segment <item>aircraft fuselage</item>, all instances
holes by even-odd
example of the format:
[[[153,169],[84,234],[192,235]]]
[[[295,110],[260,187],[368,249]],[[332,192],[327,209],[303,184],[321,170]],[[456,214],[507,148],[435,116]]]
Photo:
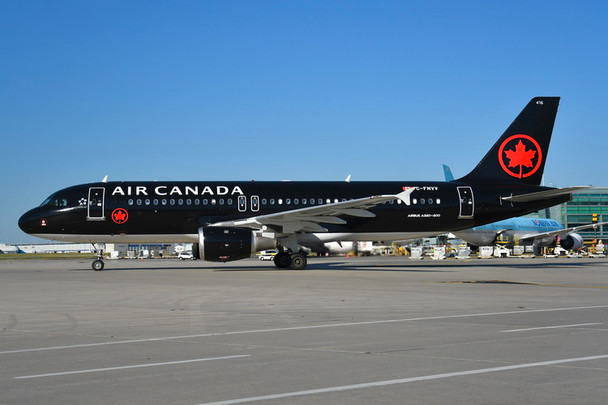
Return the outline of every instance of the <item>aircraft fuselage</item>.
[[[484,185],[468,185],[456,182],[203,182],[110,182],[86,184],[70,187],[53,194],[40,206],[23,215],[19,225],[26,233],[45,238],[75,242],[164,242],[197,242],[199,228],[228,219],[232,220],[328,204],[375,195],[397,194],[406,187],[412,187],[409,202],[398,200],[390,201],[369,209],[376,217],[349,217],[346,224],[323,224],[328,230],[318,237],[325,241],[333,239],[332,234],[339,234],[341,240],[379,240],[396,239],[400,236],[415,237],[468,228],[535,211],[548,205],[546,200],[534,203],[514,203],[503,201],[499,198],[540,189],[523,185],[500,186]],[[550,204],[557,204],[568,200],[569,196],[558,196]],[[282,229],[273,229],[280,234]]]

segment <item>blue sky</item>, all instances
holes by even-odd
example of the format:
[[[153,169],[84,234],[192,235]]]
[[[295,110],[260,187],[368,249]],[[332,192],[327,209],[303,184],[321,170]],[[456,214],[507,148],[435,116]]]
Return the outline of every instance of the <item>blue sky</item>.
[[[562,96],[545,174],[545,184],[557,186],[582,185],[608,186],[606,157],[608,114],[608,3],[599,1],[38,1],[0,1],[0,150],[0,242],[31,241],[16,225],[18,217],[56,190],[75,184],[99,181],[108,173],[110,180],[342,180],[351,173],[353,180],[443,180],[442,163],[450,164],[456,178],[469,172],[532,96]]]

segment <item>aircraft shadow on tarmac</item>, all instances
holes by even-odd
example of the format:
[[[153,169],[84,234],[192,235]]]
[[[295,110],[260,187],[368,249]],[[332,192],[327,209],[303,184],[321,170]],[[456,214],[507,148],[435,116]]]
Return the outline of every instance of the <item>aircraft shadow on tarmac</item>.
[[[351,271],[382,272],[450,272],[458,269],[479,267],[494,268],[539,269],[562,268],[581,268],[599,264],[594,260],[577,260],[557,261],[541,260],[519,261],[512,259],[502,260],[498,259],[494,260],[440,261],[405,261],[398,263],[388,263],[380,261],[376,263],[358,263],[354,261],[336,261],[326,262],[322,260],[310,260],[306,270]],[[109,265],[102,271],[140,271],[193,270],[208,270],[222,272],[240,271],[245,272],[277,272],[281,271],[298,272],[298,270],[292,270],[278,269],[265,263],[250,263],[246,266],[233,264],[235,263],[225,264],[220,263],[216,264],[206,263],[202,265],[181,266],[169,264],[161,266],[148,266],[144,261],[140,266],[126,267]],[[73,268],[68,271],[93,271],[84,266],[80,268]]]

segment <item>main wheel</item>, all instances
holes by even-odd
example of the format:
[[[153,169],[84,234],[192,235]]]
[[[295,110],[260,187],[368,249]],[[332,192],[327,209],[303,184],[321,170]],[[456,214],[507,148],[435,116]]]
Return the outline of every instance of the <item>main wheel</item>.
[[[297,253],[291,255],[290,268],[293,270],[302,270],[306,267],[307,263],[307,261],[306,256],[305,256],[301,254]]]
[[[279,268],[286,268],[290,266],[290,256],[288,253],[284,252],[280,252],[275,255],[273,260],[276,267]]]
[[[104,263],[101,259],[97,259],[92,262],[92,269],[96,271],[101,271],[104,267]]]

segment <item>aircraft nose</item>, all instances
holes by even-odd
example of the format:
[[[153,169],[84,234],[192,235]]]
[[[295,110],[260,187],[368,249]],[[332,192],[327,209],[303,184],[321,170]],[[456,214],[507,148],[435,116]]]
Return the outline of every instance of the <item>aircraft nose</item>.
[[[34,232],[40,221],[39,216],[33,211],[35,210],[30,210],[21,216],[18,221],[18,225],[21,230],[26,233],[30,234]]]

